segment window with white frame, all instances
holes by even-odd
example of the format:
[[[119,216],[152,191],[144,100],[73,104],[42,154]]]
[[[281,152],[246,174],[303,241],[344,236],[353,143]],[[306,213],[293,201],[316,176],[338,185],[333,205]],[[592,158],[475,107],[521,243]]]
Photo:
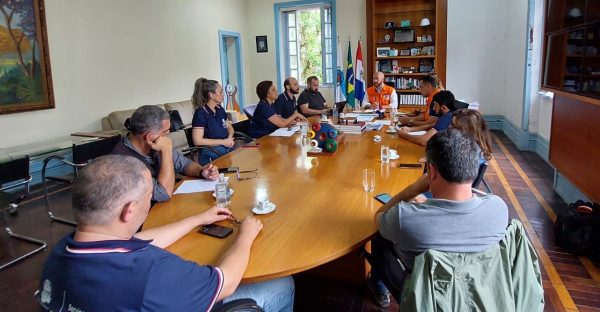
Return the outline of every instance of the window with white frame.
[[[283,39],[279,48],[283,53],[284,71],[285,77],[296,77],[301,84],[305,83],[307,77],[312,76],[318,77],[322,84],[334,84],[333,34],[332,25],[332,12],[330,4],[317,4],[315,5],[298,8],[286,8],[281,11],[282,16],[283,35]]]

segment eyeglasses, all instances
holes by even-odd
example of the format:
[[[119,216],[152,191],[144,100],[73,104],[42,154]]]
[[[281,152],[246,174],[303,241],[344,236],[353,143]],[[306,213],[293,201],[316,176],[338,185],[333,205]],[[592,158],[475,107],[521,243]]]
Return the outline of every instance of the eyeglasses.
[[[253,179],[258,177],[258,174],[257,169],[252,170],[240,171],[239,172],[239,168],[236,172],[236,177],[238,181],[247,180]],[[243,177],[240,175],[243,173],[249,173],[250,175]]]

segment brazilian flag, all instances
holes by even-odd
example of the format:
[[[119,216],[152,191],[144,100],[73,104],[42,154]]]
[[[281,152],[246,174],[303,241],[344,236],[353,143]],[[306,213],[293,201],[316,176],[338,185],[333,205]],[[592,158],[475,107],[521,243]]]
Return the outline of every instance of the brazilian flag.
[[[349,40],[348,51],[347,64],[346,81],[347,85],[346,86],[346,98],[347,104],[354,108],[355,106],[355,90],[354,86],[355,82],[354,72],[352,60],[351,47],[351,43]]]

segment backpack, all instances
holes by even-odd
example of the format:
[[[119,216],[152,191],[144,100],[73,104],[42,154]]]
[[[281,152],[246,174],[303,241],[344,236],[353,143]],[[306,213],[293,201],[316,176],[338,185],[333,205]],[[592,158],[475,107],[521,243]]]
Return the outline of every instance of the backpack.
[[[588,256],[594,260],[600,260],[600,205],[579,200],[574,203],[569,204],[566,210],[558,215],[554,227],[555,243],[571,254],[583,256]]]

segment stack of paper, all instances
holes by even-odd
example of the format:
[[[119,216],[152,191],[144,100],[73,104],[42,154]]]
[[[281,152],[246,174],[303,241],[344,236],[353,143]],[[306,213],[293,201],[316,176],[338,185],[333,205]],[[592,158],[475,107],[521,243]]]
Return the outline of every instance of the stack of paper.
[[[269,135],[269,136],[280,137],[291,137],[295,132],[299,130],[299,128],[295,130],[294,129],[288,130],[288,128],[280,128],[278,129]]]
[[[365,130],[366,124],[365,122],[359,122],[355,124],[354,123],[350,123],[347,125],[343,124],[336,127],[338,131],[349,134],[359,134],[363,131]]]
[[[199,192],[203,192],[214,191],[217,181],[213,181],[201,179],[195,180],[186,180],[175,190],[174,194],[182,194]],[[230,177],[225,177],[226,181]]]

